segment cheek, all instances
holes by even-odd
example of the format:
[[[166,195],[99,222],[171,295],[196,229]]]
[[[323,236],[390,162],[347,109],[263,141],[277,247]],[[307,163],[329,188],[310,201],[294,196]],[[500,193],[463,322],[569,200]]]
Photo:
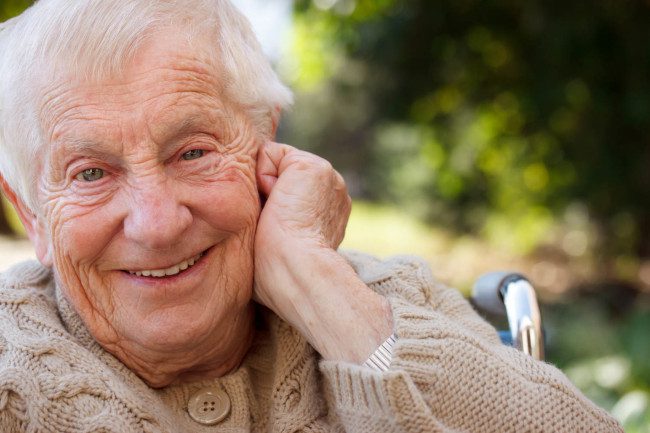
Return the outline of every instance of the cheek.
[[[116,221],[120,220],[110,205],[104,206],[85,207],[77,204],[67,204],[62,199],[52,211],[49,216],[51,241],[54,254],[54,265],[58,268],[60,273],[74,272],[80,278],[88,273],[90,268],[101,256],[113,237],[119,225]]]
[[[101,256],[111,241],[115,232],[115,226],[110,207],[89,209],[78,205],[60,204],[51,215],[50,221],[54,268],[57,278],[62,288],[77,310],[84,316],[102,306],[110,305],[107,299],[102,298],[104,291],[88,291],[88,287],[100,287],[105,283],[102,276],[97,270],[97,263],[101,262]]]
[[[207,222],[213,227],[234,234],[246,232],[250,229],[254,231],[261,210],[259,194],[254,176],[250,176],[248,171],[233,170],[222,176],[220,182],[202,186],[196,186],[192,195],[194,199],[191,205],[196,215]]]

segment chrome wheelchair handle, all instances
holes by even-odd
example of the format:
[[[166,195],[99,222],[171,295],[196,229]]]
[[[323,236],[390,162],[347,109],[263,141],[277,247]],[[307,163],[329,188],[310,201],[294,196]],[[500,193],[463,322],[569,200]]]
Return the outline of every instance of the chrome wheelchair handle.
[[[494,272],[481,276],[474,285],[472,299],[478,307],[493,314],[507,316],[512,344],[516,348],[538,360],[544,360],[544,340],[542,328],[541,316],[534,289],[528,280],[520,274],[504,272]]]

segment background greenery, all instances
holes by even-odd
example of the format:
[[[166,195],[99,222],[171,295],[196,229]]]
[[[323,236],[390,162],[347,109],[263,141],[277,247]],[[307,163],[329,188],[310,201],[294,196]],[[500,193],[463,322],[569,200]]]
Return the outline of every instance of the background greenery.
[[[650,25],[650,4],[642,1],[472,0],[437,2],[429,0],[295,0],[293,38],[278,67],[296,92],[296,106],[282,124],[279,138],[327,157],[345,176],[356,203],[344,246],[385,254],[408,252],[427,256],[438,276],[468,294],[471,283],[481,272],[508,267],[526,272],[540,290],[548,336],[548,355],[588,396],[620,418],[628,432],[650,432]],[[0,19],[15,15],[29,2],[0,0]]]
[[[650,31],[650,4],[641,1],[469,0],[438,2],[427,0],[299,0],[295,2],[295,26],[291,52],[279,66],[297,91],[296,107],[285,123],[281,138],[326,156],[344,174],[355,197],[369,202],[355,208],[345,245],[382,253],[397,251],[421,253],[431,261],[437,275],[467,292],[480,272],[507,267],[525,271],[540,290],[548,334],[548,356],[591,398],[614,413],[630,432],[650,432]]]

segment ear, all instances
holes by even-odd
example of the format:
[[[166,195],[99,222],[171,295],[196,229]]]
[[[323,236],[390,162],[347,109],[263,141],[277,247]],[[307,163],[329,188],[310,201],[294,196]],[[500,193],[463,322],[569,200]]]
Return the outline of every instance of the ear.
[[[270,138],[271,140],[275,140],[277,129],[279,125],[281,117],[281,114],[282,110],[280,106],[275,106],[271,114],[272,126],[271,136]]]
[[[1,174],[0,177],[0,188],[6,197],[11,203],[15,209],[20,219],[35,250],[38,259],[45,267],[52,267],[52,258],[49,238],[40,218],[32,212],[10,187]]]

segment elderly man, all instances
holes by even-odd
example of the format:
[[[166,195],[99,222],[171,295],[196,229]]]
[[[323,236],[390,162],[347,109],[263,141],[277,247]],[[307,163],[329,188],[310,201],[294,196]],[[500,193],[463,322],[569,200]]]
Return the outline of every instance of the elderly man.
[[[205,432],[216,431],[479,432],[622,431],[614,421],[578,393],[559,371],[500,344],[494,330],[481,320],[458,294],[437,284],[420,261],[403,257],[382,262],[364,255],[337,253],[351,205],[341,176],[323,159],[272,141],[282,108],[290,104],[290,94],[272,72],[245,20],[226,0],[42,0],[20,16],[4,24],[0,33],[1,70],[0,129],[2,189],[16,207],[41,262],[18,265],[0,277],[0,430],[10,432]]]

